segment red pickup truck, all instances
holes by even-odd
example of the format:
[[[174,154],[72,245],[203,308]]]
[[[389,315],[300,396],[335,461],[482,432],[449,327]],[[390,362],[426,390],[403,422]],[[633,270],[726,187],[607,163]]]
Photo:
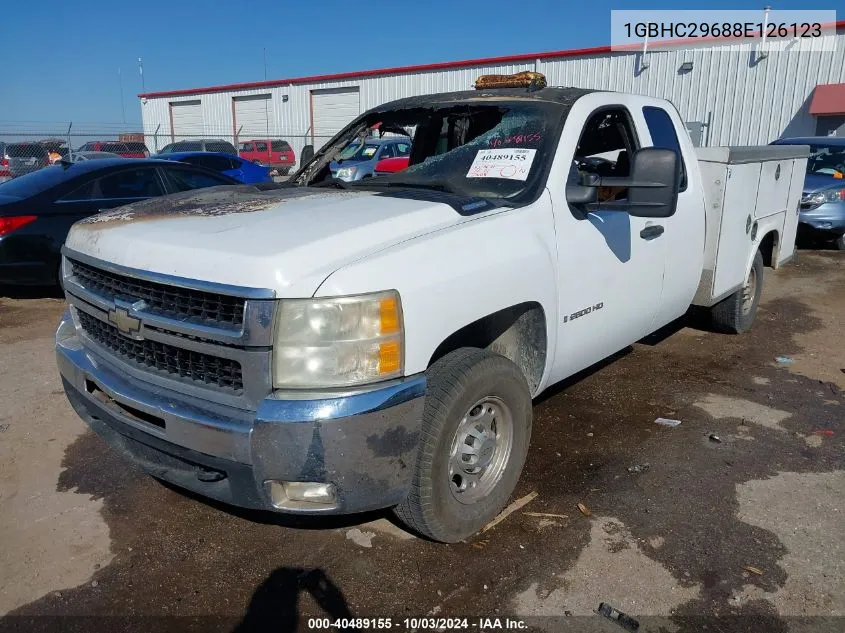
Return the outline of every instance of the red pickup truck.
[[[280,140],[263,139],[265,140],[250,140],[239,143],[238,155],[243,159],[276,169],[280,175],[287,175],[295,164],[295,153],[287,141]]]

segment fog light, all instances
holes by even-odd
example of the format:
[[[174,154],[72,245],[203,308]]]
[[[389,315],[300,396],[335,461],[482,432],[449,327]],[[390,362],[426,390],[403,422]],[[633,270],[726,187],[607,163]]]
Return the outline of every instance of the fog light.
[[[265,484],[273,506],[280,509],[295,508],[307,509],[310,505],[317,509],[321,507],[334,507],[337,503],[335,487],[332,483],[310,482],[291,482],[268,480]]]

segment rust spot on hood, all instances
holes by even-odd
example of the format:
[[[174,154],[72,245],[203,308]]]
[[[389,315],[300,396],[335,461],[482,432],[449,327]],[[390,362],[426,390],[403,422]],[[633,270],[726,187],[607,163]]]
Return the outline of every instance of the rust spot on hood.
[[[141,201],[90,217],[76,224],[74,228],[83,229],[106,228],[113,225],[180,217],[212,217],[233,214],[256,212],[279,206],[284,203],[305,198],[334,198],[373,194],[369,192],[328,191],[309,188],[286,187],[263,191],[251,185],[235,186],[227,185],[180,193]]]

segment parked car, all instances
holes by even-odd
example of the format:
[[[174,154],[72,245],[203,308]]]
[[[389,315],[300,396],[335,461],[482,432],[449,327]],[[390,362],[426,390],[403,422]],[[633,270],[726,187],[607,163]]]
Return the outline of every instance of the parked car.
[[[133,155],[128,157],[133,157],[145,158],[150,156],[150,152],[147,146],[143,142],[137,141],[123,141],[130,153]]]
[[[14,178],[39,170],[50,164],[49,154],[47,150],[38,143],[34,142],[24,142],[20,143],[6,143],[4,156],[9,168],[10,176]]]
[[[62,245],[72,224],[96,213],[148,198],[211,186],[237,184],[235,180],[207,169],[169,161],[115,158],[54,165],[0,184],[0,284],[51,285],[57,282]]]
[[[197,140],[184,140],[169,144],[163,147],[157,154],[164,154],[180,152],[212,152],[223,153],[233,155],[238,155],[238,153],[233,145],[227,141],[218,139],[199,139]]]
[[[255,195],[210,191],[132,211],[119,210],[75,225],[66,241],[64,289],[72,310],[64,316],[56,334],[57,361],[68,398],[79,415],[124,457],[167,482],[227,503],[291,514],[343,514],[388,507],[418,534],[452,543],[473,535],[500,512],[517,486],[532,434],[532,397],[685,315],[692,304],[707,309],[716,328],[741,333],[753,325],[767,265],[777,268],[794,256],[798,191],[775,183],[805,169],[807,147],[694,148],[681,115],[669,101],[641,95],[572,88],[543,88],[536,72],[518,86],[404,98],[362,113],[301,167],[287,186]],[[378,122],[414,129],[415,163],[402,173],[348,182],[333,178],[332,158]],[[383,144],[365,141],[357,151],[372,160]],[[759,177],[727,179],[728,170]]]
[[[144,151],[134,150],[130,149],[127,143],[114,141],[91,141],[81,146],[77,151],[83,152],[87,151],[104,152],[113,153],[125,158],[146,158]]]
[[[400,156],[402,157],[386,158],[378,161],[374,169],[374,175],[376,176],[397,173],[408,168],[410,156]]]
[[[349,182],[356,181],[373,176],[376,164],[381,160],[388,158],[408,156],[411,150],[411,140],[407,137],[388,137],[390,138],[376,139],[368,138],[362,143],[355,141],[344,149],[340,154],[337,160],[331,163],[330,168],[332,175],[337,179]]]
[[[51,164],[58,162],[66,158],[69,153],[69,148],[67,143],[65,140],[57,138],[51,138],[47,139],[39,140],[39,144],[47,150],[49,158]]]
[[[9,166],[9,158],[6,153],[6,143],[0,141],[0,183],[4,182],[11,179],[11,174]]]
[[[796,137],[780,139],[774,142],[775,145],[809,145],[811,152],[804,181],[799,216],[799,229],[802,235],[812,238],[818,238],[832,242],[838,250],[845,250],[845,137]]]
[[[122,158],[120,155],[108,152],[92,151],[77,151],[69,155],[64,160],[68,162],[78,162],[91,160]]]
[[[239,143],[238,155],[246,160],[275,169],[281,175],[288,175],[295,164],[295,154],[289,143],[283,140],[265,139],[267,140],[250,140]]]
[[[181,152],[164,154],[159,157],[163,159],[187,163],[222,173],[244,184],[267,182],[273,182],[269,168],[233,155],[213,152]]]

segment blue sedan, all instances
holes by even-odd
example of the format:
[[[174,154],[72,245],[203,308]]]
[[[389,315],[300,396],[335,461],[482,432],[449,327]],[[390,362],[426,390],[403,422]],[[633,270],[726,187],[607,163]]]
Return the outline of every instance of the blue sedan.
[[[248,184],[268,182],[273,182],[269,172],[269,168],[251,162],[230,154],[213,152],[179,152],[175,153],[160,154],[154,157],[157,158],[186,163],[212,170],[228,176],[242,183]]]
[[[776,140],[772,144],[809,145],[811,149],[801,198],[799,218],[799,228],[802,234],[818,237],[832,241],[839,250],[845,250],[845,137],[796,137]]]

